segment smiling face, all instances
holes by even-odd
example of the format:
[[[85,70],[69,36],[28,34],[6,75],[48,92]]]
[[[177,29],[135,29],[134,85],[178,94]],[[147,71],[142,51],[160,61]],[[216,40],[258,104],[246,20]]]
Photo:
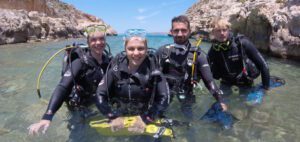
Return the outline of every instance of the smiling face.
[[[188,40],[191,32],[189,28],[187,23],[181,22],[173,22],[172,25],[171,34],[173,37],[175,43],[178,44],[182,45],[186,43]]]
[[[105,33],[103,32],[94,32],[90,34],[89,33],[88,42],[89,48],[91,49],[91,53],[92,52],[95,54],[101,55],[103,52],[105,48],[106,44]]]
[[[129,63],[129,67],[131,67],[135,68],[141,65],[141,64],[144,60],[146,56],[147,50],[147,43],[146,39],[144,39],[140,37],[131,37],[130,39],[126,39],[125,44],[125,49],[126,53]]]

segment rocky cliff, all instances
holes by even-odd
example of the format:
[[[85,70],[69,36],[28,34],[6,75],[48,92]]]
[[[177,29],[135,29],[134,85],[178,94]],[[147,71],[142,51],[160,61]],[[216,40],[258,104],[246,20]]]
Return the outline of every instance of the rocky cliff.
[[[292,58],[300,60],[300,0],[221,0],[201,0],[196,3],[190,8],[187,10],[186,14],[191,21],[191,26],[193,31],[202,30],[211,31],[209,24],[212,19],[216,17],[223,17],[228,19],[232,24],[232,30],[237,33],[238,32],[246,35],[256,44],[257,48],[270,54],[284,58]]]
[[[34,41],[44,39],[70,38],[83,37],[82,32],[84,28],[89,25],[96,24],[103,24],[107,25],[108,29],[108,34],[113,35],[118,34],[110,26],[106,24],[100,19],[96,17],[82,12],[76,9],[72,6],[62,2],[58,0],[0,0],[0,45],[2,44],[17,43],[21,42]]]

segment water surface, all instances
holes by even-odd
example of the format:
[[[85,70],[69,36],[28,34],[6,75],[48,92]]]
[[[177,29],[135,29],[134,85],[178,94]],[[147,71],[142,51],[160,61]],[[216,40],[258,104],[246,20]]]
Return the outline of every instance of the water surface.
[[[6,142],[41,141],[47,142],[58,141],[68,141],[69,131],[67,128],[67,111],[65,107],[62,107],[55,116],[47,134],[34,137],[28,136],[26,128],[32,123],[39,120],[47,107],[47,103],[55,86],[59,81],[62,57],[55,58],[46,70],[41,81],[42,100],[38,99],[36,92],[36,79],[40,69],[44,62],[55,52],[66,45],[75,42],[84,43],[85,39],[74,39],[70,40],[52,41],[40,43],[29,43],[8,45],[0,46],[0,131],[0,141]],[[229,103],[229,110],[242,120],[235,124],[233,128],[229,130],[222,130],[221,127],[215,124],[209,124],[198,121],[193,122],[192,127],[188,129],[184,128],[175,128],[178,142],[185,141],[220,142],[272,142],[276,141],[281,142],[295,142],[300,140],[300,120],[299,101],[300,103],[299,90],[300,64],[296,62],[287,60],[266,57],[270,70],[271,75],[283,77],[286,81],[286,85],[272,90],[268,94],[264,99],[263,104],[253,107],[249,107],[244,104],[238,95],[233,95],[229,97],[233,100]],[[197,118],[206,112],[214,100],[205,88],[204,86],[202,90],[198,89],[197,94],[197,102],[193,109]],[[115,138],[99,136],[91,130],[86,130],[89,134],[84,141],[139,141],[138,138],[129,138],[125,137],[119,138]],[[172,42],[172,39],[166,36],[152,36],[148,38],[150,47],[156,48],[162,45]],[[114,55],[123,50],[123,46],[122,37],[118,36],[116,37],[109,37],[108,42]],[[180,120],[184,120],[181,114],[177,100],[175,100],[169,109],[168,116]],[[205,43],[201,46],[206,52],[209,44]],[[261,81],[257,78],[256,83]]]

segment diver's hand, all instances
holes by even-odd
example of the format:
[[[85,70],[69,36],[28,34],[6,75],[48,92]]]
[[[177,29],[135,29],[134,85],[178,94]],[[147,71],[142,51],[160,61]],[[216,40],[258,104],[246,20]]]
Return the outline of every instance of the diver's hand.
[[[265,89],[264,87],[263,92],[265,95],[268,95],[269,89]]]
[[[146,125],[142,119],[141,116],[137,116],[137,118],[134,124],[128,128],[128,131],[136,133],[143,133],[145,129]]]
[[[45,134],[47,130],[50,125],[51,121],[49,120],[41,120],[37,123],[32,124],[27,128],[29,132],[27,133],[30,135],[39,135],[39,131],[42,127],[43,128],[42,131],[43,134]]]
[[[227,111],[228,109],[227,105],[225,103],[221,102],[220,104],[222,108],[223,111]]]
[[[109,123],[111,127],[111,131],[114,132],[115,132],[123,128],[124,128],[124,118],[120,117],[118,117],[116,118],[110,121],[112,122]]]

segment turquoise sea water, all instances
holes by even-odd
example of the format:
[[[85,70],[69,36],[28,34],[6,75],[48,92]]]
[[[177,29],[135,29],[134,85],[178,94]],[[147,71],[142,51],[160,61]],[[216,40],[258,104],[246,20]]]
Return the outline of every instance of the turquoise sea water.
[[[72,39],[70,40],[51,41],[39,43],[26,43],[0,46],[0,141],[3,142],[43,141],[47,142],[58,141],[68,141],[70,133],[67,127],[67,110],[64,106],[58,111],[48,131],[45,135],[36,136],[32,137],[27,135],[27,127],[32,123],[39,121],[47,106],[47,101],[50,97],[53,90],[59,80],[61,67],[62,55],[54,59],[45,72],[41,81],[41,90],[43,99],[39,100],[36,94],[36,79],[41,67],[48,58],[59,49],[74,42],[84,43],[85,39]],[[266,57],[272,75],[283,77],[286,81],[286,85],[272,90],[268,94],[264,99],[263,104],[253,107],[248,107],[242,102],[241,97],[235,94],[230,97],[232,100],[229,104],[229,109],[237,118],[242,119],[229,130],[222,130],[217,124],[208,124],[203,122],[197,121],[192,122],[192,127],[188,129],[182,127],[174,128],[178,137],[174,141],[182,142],[183,141],[220,142],[272,142],[276,141],[281,142],[296,142],[300,140],[300,114],[299,107],[300,97],[299,92],[300,63],[288,60],[278,59],[270,57]],[[196,116],[199,117],[206,112],[214,100],[205,88],[201,89],[197,89],[197,102],[193,109]],[[144,137],[129,138],[125,137],[117,138],[100,136],[92,130],[84,129],[81,133],[87,133],[87,137],[83,137],[83,141],[141,141]],[[162,45],[172,42],[172,39],[166,36],[148,36],[149,47],[157,48]],[[108,37],[108,42],[114,55],[124,49],[121,35],[114,37]],[[168,110],[168,116],[180,120],[184,120],[180,111],[178,103],[176,98]],[[209,43],[203,43],[202,47],[206,52],[209,45]],[[260,77],[256,82],[260,83]],[[86,124],[89,122],[81,122]]]

